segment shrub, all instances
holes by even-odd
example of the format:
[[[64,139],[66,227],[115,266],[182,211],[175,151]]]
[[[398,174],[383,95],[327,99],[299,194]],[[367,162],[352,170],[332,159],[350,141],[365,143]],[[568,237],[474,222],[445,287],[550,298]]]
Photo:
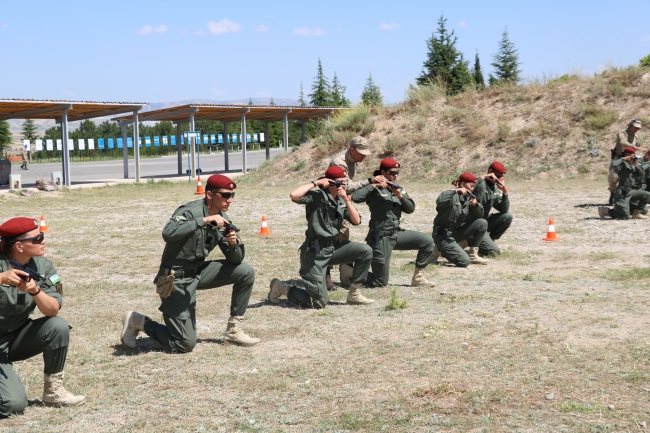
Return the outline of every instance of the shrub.
[[[388,138],[385,147],[385,152],[388,156],[393,154],[398,150],[400,146],[400,142],[396,139],[392,138]]]
[[[619,96],[623,94],[625,90],[625,88],[621,83],[617,82],[608,86],[608,90],[612,96]]]
[[[588,166],[589,165],[583,164],[578,167],[578,173],[582,174],[586,174],[590,172],[590,167]]]
[[[428,105],[442,98],[446,98],[447,91],[446,84],[442,81],[438,81],[436,82],[431,82],[428,84],[415,86],[411,85],[406,89],[407,102],[414,106],[419,106]]]
[[[541,140],[537,137],[533,136],[525,141],[523,144],[524,146],[529,147],[533,147],[539,143],[540,141]]]
[[[587,104],[581,107],[582,114],[587,125],[592,129],[601,130],[609,126],[618,120],[619,117],[617,112],[613,111],[604,110],[596,104]]]
[[[649,54],[641,59],[640,60],[640,66],[643,67],[650,67],[650,54]]]
[[[397,288],[392,288],[390,294],[390,298],[388,303],[385,307],[385,310],[391,310],[404,309],[408,307],[408,300],[404,299],[397,299]]]
[[[499,142],[503,142],[507,141],[509,137],[511,132],[511,128],[509,124],[500,122],[498,125],[496,141]]]

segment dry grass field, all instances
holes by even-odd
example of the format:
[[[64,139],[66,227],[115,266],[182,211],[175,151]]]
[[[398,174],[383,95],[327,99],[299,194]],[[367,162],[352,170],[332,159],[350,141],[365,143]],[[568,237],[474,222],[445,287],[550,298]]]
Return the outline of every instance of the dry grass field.
[[[12,194],[0,196],[0,221],[16,215],[45,216],[52,233],[47,236],[46,256],[54,262],[64,286],[64,306],[60,313],[73,327],[67,369],[67,388],[87,396],[88,404],[72,410],[41,407],[42,361],[39,357],[14,365],[26,386],[31,403],[24,415],[0,421],[2,432],[238,432],[639,432],[650,422],[650,319],[649,313],[650,253],[647,247],[650,221],[600,221],[595,206],[607,200],[605,179],[586,182],[572,178],[556,181],[519,181],[510,185],[514,224],[500,242],[504,253],[486,265],[462,269],[441,265],[427,267],[427,276],[438,283],[434,290],[409,287],[415,252],[394,253],[390,287],[363,291],[378,302],[368,307],[345,306],[345,289],[333,292],[329,308],[319,311],[299,309],[287,303],[273,307],[265,300],[272,277],[297,278],[298,250],[305,228],[303,207],[291,203],[287,196],[293,185],[257,187],[241,185],[229,214],[242,231],[250,264],[256,269],[256,281],[246,318],[246,331],[263,341],[253,348],[231,347],[221,342],[228,315],[230,287],[199,292],[197,304],[198,345],[192,354],[170,355],[146,336],[139,338],[137,350],[128,350],[119,343],[120,319],[123,310],[134,309],[159,319],[159,301],[152,284],[163,246],[161,229],[178,204],[195,199],[193,185],[164,182],[37,194],[30,198]],[[418,206],[414,214],[405,216],[403,227],[430,233],[435,210],[435,197],[449,185],[404,183]],[[561,242],[543,243],[548,217],[554,217]],[[262,214],[267,216],[272,236],[257,237]],[[387,309],[393,289],[397,300],[407,300],[405,308]],[[362,242],[367,228],[356,227],[351,239]],[[364,222],[368,221],[367,208],[361,207]],[[217,250],[210,258],[222,258]]]

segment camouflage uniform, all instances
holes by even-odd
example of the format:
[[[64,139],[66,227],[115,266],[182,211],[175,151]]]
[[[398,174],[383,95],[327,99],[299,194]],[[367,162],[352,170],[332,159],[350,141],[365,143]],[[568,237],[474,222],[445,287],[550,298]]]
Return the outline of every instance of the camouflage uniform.
[[[629,146],[632,147],[637,147],[637,139],[636,135],[629,132],[629,128],[618,133],[616,137],[616,142],[615,146],[612,150],[612,161],[610,164],[610,169],[608,179],[610,193],[616,191],[619,180],[619,174],[614,168],[614,162],[622,157],[624,148]]]
[[[650,200],[650,192],[641,190],[635,190],[636,180],[645,175],[641,164],[634,165],[619,157],[619,159],[612,161],[612,168],[618,176],[620,180],[618,186],[614,192],[614,209],[610,209],[608,212],[613,219],[629,219],[632,213],[637,210],[643,210]]]

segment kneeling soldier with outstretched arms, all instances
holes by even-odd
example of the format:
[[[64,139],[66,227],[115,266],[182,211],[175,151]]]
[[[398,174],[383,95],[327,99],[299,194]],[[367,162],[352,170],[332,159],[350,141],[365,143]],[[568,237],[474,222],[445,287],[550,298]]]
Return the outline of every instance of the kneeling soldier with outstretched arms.
[[[375,301],[365,298],[360,292],[360,288],[366,279],[372,256],[372,249],[367,245],[350,241],[336,242],[344,219],[355,225],[360,225],[361,219],[350,198],[345,191],[346,171],[337,165],[327,168],[324,177],[296,188],[290,195],[293,202],[306,205],[306,215],[308,226],[305,240],[300,249],[300,272],[305,289],[289,286],[275,277],[271,282],[268,300],[274,304],[279,304],[279,296],[285,296],[292,302],[308,308],[325,308],[328,302],[328,293],[325,282],[326,269],[329,264],[354,263],[353,273],[347,299],[347,304],[369,304]]]
[[[254,284],[254,269],[243,261],[245,253],[244,244],[240,241],[226,212],[234,199],[236,184],[226,176],[216,174],[207,179],[205,199],[190,202],[178,208],[164,227],[162,235],[166,243],[159,271],[155,281],[157,291],[161,298],[160,310],[163,314],[165,325],[160,324],[141,314],[133,311],[126,312],[123,317],[122,343],[130,348],[136,348],[136,336],[141,330],[173,352],[180,353],[190,352],[196,346],[196,291],[233,284],[230,315],[223,341],[234,344],[248,346],[258,343],[259,339],[250,337],[240,328]],[[226,260],[204,260],[217,245],[221,250]]]

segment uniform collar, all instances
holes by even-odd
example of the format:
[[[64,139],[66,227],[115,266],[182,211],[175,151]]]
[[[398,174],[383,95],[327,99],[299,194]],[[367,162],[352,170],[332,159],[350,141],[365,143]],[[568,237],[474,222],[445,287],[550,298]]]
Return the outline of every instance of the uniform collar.
[[[345,161],[350,164],[354,164],[353,165],[357,163],[352,157],[351,154],[350,149],[348,149],[345,154]]]

